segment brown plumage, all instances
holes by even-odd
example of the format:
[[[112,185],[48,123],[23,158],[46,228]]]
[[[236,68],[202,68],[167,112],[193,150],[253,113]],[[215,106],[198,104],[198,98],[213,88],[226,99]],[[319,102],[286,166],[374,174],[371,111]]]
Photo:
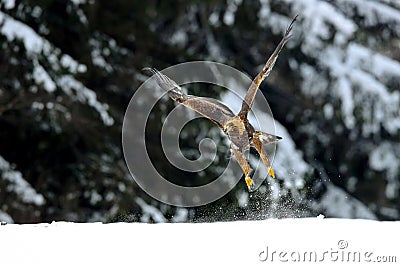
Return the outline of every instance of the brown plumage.
[[[268,159],[267,154],[263,146],[267,144],[277,142],[281,137],[255,130],[248,120],[247,116],[252,106],[257,90],[262,82],[269,74],[273,67],[280,52],[291,36],[290,32],[297,17],[297,15],[292,21],[286,31],[284,36],[264,66],[262,70],[255,78],[252,82],[247,92],[240,111],[236,116],[226,105],[215,99],[188,95],[182,91],[181,87],[168,77],[155,69],[147,68],[143,69],[149,71],[154,74],[158,85],[167,92],[170,98],[195,111],[214,122],[221,128],[231,141],[231,149],[237,161],[244,172],[246,184],[249,190],[253,190],[254,184],[253,180],[250,178],[251,168],[244,153],[247,150],[252,146],[257,150],[263,162],[268,168],[269,176],[276,177]]]

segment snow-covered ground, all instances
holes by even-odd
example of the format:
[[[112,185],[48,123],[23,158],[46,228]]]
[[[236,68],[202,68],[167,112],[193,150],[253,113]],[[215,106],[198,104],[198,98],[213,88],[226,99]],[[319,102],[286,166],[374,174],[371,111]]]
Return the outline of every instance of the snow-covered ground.
[[[396,243],[400,238],[400,222],[381,222],[369,220],[326,219],[320,218],[290,219],[271,219],[263,221],[246,221],[190,224],[181,223],[169,224],[117,223],[110,224],[54,222],[50,224],[22,225],[10,224],[0,226],[0,266],[269,266],[274,265],[317,266],[398,266],[400,259],[400,252]]]

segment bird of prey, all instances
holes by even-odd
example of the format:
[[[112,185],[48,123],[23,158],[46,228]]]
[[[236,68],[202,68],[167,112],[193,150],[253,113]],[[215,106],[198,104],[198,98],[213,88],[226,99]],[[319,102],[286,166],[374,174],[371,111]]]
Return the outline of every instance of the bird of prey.
[[[254,183],[250,175],[252,170],[245,156],[244,152],[250,149],[250,145],[255,148],[266,166],[271,177],[275,178],[275,174],[269,161],[264,146],[271,143],[277,142],[281,137],[255,130],[248,120],[247,116],[252,106],[257,90],[264,79],[268,76],[272,69],[280,52],[286,43],[291,37],[291,31],[297,16],[292,20],[280,42],[268,60],[259,74],[253,80],[245,96],[241,109],[236,116],[226,105],[215,99],[190,95],[185,94],[180,86],[170,78],[153,68],[144,68],[143,71],[148,71],[155,75],[156,81],[161,88],[166,91],[170,98],[179,103],[197,112],[217,124],[229,138],[231,142],[231,150],[237,161],[244,173],[246,184],[250,192],[254,190]]]

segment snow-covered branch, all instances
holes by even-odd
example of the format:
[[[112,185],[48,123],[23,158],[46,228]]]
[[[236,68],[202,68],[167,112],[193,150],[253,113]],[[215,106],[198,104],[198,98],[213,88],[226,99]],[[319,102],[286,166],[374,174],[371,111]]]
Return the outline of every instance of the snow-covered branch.
[[[8,184],[7,189],[9,193],[14,193],[22,202],[35,205],[40,206],[45,204],[45,200],[43,196],[39,193],[23,178],[22,173],[18,171],[13,169],[10,163],[0,156],[0,178]]]

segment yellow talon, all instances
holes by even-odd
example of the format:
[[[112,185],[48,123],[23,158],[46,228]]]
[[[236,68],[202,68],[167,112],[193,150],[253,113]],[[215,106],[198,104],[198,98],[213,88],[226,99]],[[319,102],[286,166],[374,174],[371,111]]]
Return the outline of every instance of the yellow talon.
[[[274,169],[273,171],[272,167],[269,167],[268,171],[269,175],[273,178],[275,178]]]
[[[247,186],[250,191],[251,189],[254,185],[254,183],[252,179],[252,177],[251,179],[248,175],[246,178],[245,176],[245,181]]]

